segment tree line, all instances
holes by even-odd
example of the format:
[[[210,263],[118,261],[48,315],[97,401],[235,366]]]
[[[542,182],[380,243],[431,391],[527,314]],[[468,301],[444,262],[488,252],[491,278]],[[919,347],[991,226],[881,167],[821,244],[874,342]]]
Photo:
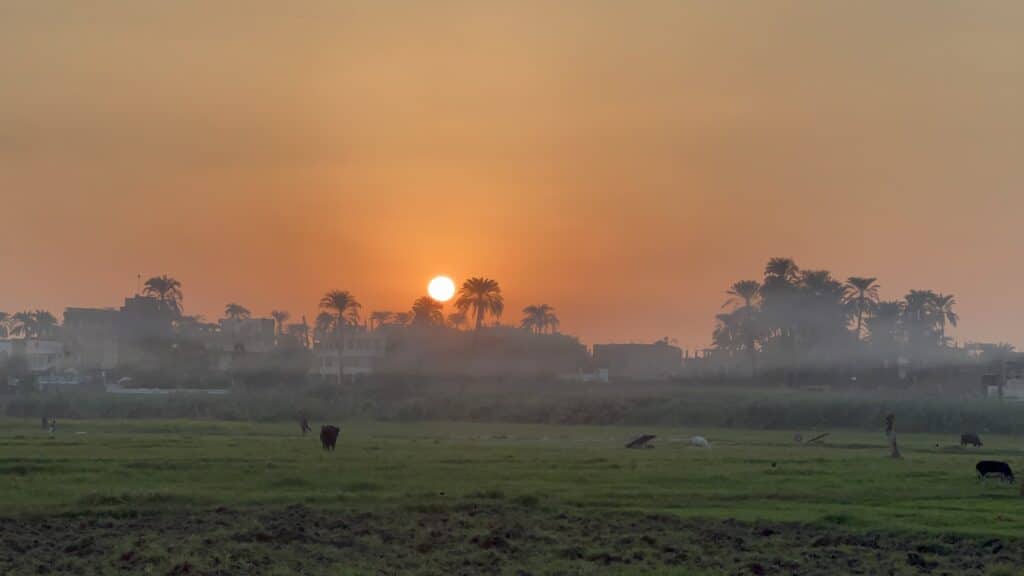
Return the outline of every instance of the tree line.
[[[476,331],[483,329],[489,320],[497,324],[504,312],[504,298],[499,282],[490,278],[474,277],[463,281],[454,304],[455,311],[445,317],[443,304],[427,296],[416,299],[407,312],[372,311],[363,322],[361,304],[352,293],[346,290],[330,290],[319,301],[319,312],[311,327],[303,316],[301,323],[287,325],[291,315],[287,310],[273,310],[269,316],[274,320],[276,336],[287,336],[306,346],[333,338],[342,338],[345,328],[364,327],[373,330],[382,326],[442,326],[460,330],[470,327]],[[160,310],[179,325],[202,326],[202,317],[184,315],[184,294],[181,281],[167,275],[161,275],[146,279],[141,294],[155,299]],[[0,312],[0,337],[55,338],[60,324],[54,315],[44,310],[18,312],[12,315]],[[546,303],[524,307],[520,327],[537,334],[557,332],[560,323],[554,308]],[[251,310],[235,301],[224,306],[224,319],[238,322],[252,318]]]
[[[743,362],[753,372],[780,368],[867,361],[889,364],[900,360],[924,362],[940,359],[950,348],[951,341],[946,328],[959,322],[954,296],[931,290],[911,290],[902,299],[885,300],[880,297],[880,285],[875,277],[853,276],[841,281],[826,270],[802,269],[791,258],[771,258],[766,265],[761,280],[738,280],[727,289],[726,311],[718,314],[712,336],[713,347],[728,358]]]

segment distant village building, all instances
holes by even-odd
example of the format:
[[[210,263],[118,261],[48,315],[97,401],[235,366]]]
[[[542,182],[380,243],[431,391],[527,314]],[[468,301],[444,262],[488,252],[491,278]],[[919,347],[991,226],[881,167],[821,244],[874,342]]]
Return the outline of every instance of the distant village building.
[[[39,374],[54,372],[61,369],[65,354],[65,346],[63,342],[52,340],[26,339],[7,339],[0,341],[0,361],[6,361],[16,357],[24,358],[27,370],[32,373]]]
[[[679,373],[682,365],[682,351],[679,347],[671,345],[664,340],[651,344],[594,344],[593,349],[593,364],[598,370],[607,369],[609,379],[665,379]]]
[[[387,335],[380,331],[370,332],[359,330],[354,330],[346,333],[339,363],[339,352],[337,348],[327,343],[320,343],[315,350],[316,363],[312,372],[324,377],[339,377],[339,368],[345,376],[356,375],[366,375],[379,371],[387,353]]]
[[[119,311],[112,309],[80,308],[68,308],[64,311],[62,336],[67,346],[69,366],[81,371],[111,370],[117,367],[119,362],[117,330]]]

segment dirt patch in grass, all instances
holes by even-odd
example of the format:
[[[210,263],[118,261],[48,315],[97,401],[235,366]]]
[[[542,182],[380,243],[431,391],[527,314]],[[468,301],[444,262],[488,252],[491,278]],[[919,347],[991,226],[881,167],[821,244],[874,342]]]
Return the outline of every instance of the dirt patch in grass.
[[[209,575],[287,573],[318,574],[591,574],[595,573],[646,574],[661,572],[712,574],[975,574],[1013,572],[1024,564],[1024,541],[953,536],[848,531],[840,526],[680,519],[675,516],[616,512],[566,513],[512,503],[476,500],[440,506],[378,510],[321,510],[299,505],[270,510],[216,508],[204,510],[0,518],[0,574],[110,574],[129,573]]]

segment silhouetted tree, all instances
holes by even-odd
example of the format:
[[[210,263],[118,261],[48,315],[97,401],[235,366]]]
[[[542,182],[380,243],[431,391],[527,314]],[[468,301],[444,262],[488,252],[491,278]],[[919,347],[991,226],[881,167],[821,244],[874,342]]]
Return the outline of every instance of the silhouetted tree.
[[[532,331],[538,334],[552,332],[556,332],[560,323],[553,307],[546,304],[526,306],[523,310],[523,317],[521,323],[521,327]]]
[[[953,295],[945,295],[940,293],[935,296],[934,301],[934,305],[939,327],[939,337],[941,345],[946,345],[947,341],[945,330],[947,322],[954,327],[958,325],[959,317],[953,308],[957,304]]]
[[[336,321],[335,317],[331,314],[327,312],[321,312],[316,316],[314,323],[314,341],[322,344],[327,342],[334,333],[334,328]]]
[[[58,325],[57,319],[50,312],[43,310],[38,310],[34,311],[25,311],[14,314],[11,318],[11,325],[10,334],[16,336],[20,336],[26,339],[33,338],[50,338],[54,336]]]
[[[914,352],[919,354],[925,350],[938,344],[938,313],[936,307],[937,294],[930,290],[911,290],[904,298],[905,303],[904,314],[907,333],[909,343]]]
[[[359,310],[361,306],[350,292],[341,290],[333,290],[324,295],[320,303],[320,308],[334,315],[334,333],[339,365],[338,372],[338,382],[342,381],[344,364],[343,357],[345,334],[345,328],[350,325],[357,325],[359,321]]]
[[[341,290],[333,290],[324,295],[320,302],[320,308],[334,315],[335,319],[335,330],[341,330],[343,326],[358,324],[359,318],[359,311],[361,306],[350,292]]]
[[[249,319],[251,316],[250,310],[240,304],[234,303],[230,303],[226,305],[224,313],[226,318],[237,321]]]
[[[863,335],[863,320],[866,315],[870,314],[879,297],[877,279],[872,277],[849,277],[846,286],[846,302],[851,308],[856,319],[855,334],[859,340]]]
[[[373,311],[369,317],[370,329],[373,330],[384,324],[385,324],[392,320],[394,316],[393,312],[387,311]]]
[[[160,302],[164,309],[176,315],[180,315],[182,310],[183,293],[181,289],[181,283],[177,280],[167,275],[162,275],[150,278],[145,282],[143,292],[146,295],[156,297]]]
[[[422,326],[428,326],[441,325],[444,323],[443,310],[443,305],[439,302],[427,296],[416,299],[412,307],[412,324]]]
[[[492,279],[474,277],[466,280],[461,287],[455,305],[459,311],[471,311],[473,315],[475,324],[475,330],[479,331],[487,315],[497,320],[502,315],[504,308],[504,302],[498,282]]]
[[[7,338],[9,335],[9,329],[11,318],[9,314],[5,312],[0,312],[0,338]]]
[[[752,308],[755,299],[759,296],[761,287],[760,283],[754,280],[741,280],[733,284],[726,292],[730,297],[722,307],[731,306],[741,306],[747,308]]]
[[[392,319],[392,323],[401,326],[408,326],[412,321],[413,316],[411,312],[398,312],[393,315]]]

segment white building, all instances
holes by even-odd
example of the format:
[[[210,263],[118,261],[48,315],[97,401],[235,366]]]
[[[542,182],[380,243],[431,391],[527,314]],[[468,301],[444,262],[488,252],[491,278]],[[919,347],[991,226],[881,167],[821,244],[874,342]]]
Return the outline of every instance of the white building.
[[[386,355],[387,343],[386,335],[379,332],[351,332],[345,335],[344,346],[341,356],[343,374],[347,376],[370,374],[378,370]],[[316,361],[314,372],[325,377],[332,376],[336,378],[339,374],[338,349],[326,344],[317,347],[315,351]]]
[[[61,368],[61,363],[65,356],[65,347],[63,342],[52,340],[26,339],[7,339],[0,341],[0,361],[6,361],[15,357],[23,357],[26,361],[28,371],[35,373],[44,373],[56,371]]]

